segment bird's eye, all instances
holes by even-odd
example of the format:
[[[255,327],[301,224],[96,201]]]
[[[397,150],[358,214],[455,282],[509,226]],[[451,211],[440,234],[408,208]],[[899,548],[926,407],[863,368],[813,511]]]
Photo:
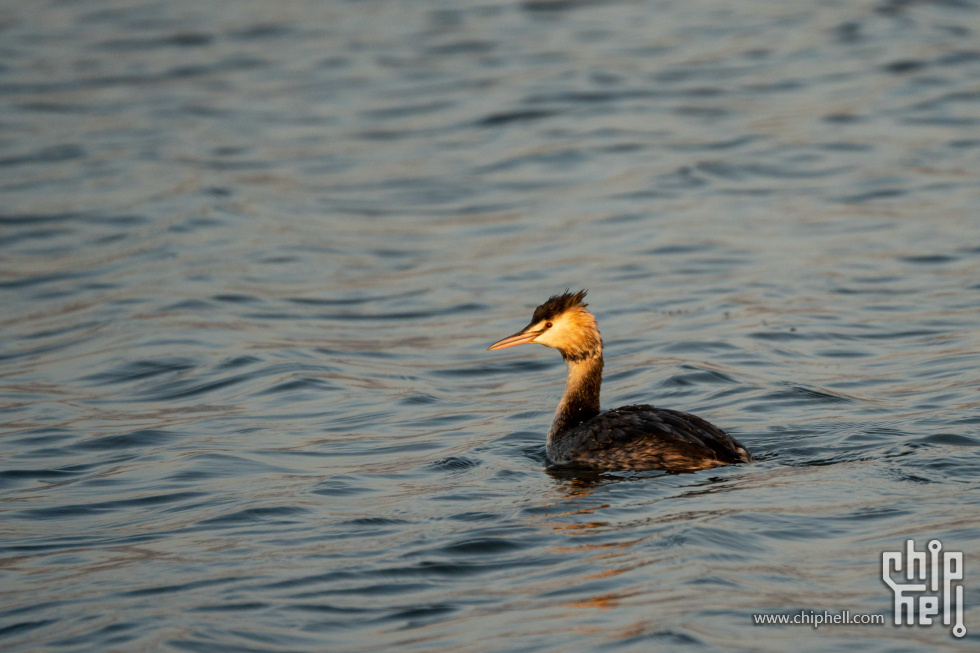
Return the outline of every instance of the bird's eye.
[[[553,325],[553,323],[549,321],[550,322],[546,322],[545,327],[546,328],[551,328]]]

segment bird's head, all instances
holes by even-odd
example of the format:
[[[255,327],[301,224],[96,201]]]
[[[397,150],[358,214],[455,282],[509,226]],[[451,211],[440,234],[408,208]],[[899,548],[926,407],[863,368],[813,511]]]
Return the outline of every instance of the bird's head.
[[[579,361],[601,354],[602,344],[601,339],[594,316],[586,310],[586,305],[583,301],[587,291],[582,290],[576,293],[567,292],[553,296],[535,309],[532,319],[529,325],[517,333],[492,344],[487,350],[496,350],[528,343],[536,343],[557,349],[561,352],[566,361]]]

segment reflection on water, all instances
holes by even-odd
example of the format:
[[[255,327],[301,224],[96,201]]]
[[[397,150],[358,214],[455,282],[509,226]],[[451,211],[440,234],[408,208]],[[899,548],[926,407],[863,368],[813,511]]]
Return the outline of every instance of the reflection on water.
[[[705,650],[939,649],[976,642],[980,600],[969,570],[978,548],[977,509],[980,232],[979,6],[971,2],[738,3],[420,2],[161,3],[83,0],[70,3],[22,3],[1,9],[0,139],[0,375],[0,511],[0,645],[6,650],[367,651],[385,648]],[[490,357],[483,349],[551,293],[587,286],[607,348],[604,406],[650,402],[703,415],[749,446],[758,463],[697,473],[583,475],[544,466],[544,440],[565,372],[557,354],[542,349]],[[966,558],[966,642],[951,639],[946,628],[752,626],[751,614],[808,610],[890,614],[892,596],[880,580],[880,555],[910,538],[940,540]]]

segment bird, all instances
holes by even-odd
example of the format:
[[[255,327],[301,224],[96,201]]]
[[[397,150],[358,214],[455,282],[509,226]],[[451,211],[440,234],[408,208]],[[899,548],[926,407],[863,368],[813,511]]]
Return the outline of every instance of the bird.
[[[603,365],[603,345],[595,317],[585,308],[586,289],[573,293],[566,290],[564,294],[554,295],[535,309],[530,324],[516,333],[489,345],[488,352],[534,342],[558,350],[569,368],[566,385],[547,436],[546,455],[550,465],[569,465],[603,471],[641,471],[661,469],[673,473],[692,472],[735,463],[748,463],[754,460],[745,447],[723,430],[695,415],[645,404],[624,406],[604,412],[600,412],[600,393]]]

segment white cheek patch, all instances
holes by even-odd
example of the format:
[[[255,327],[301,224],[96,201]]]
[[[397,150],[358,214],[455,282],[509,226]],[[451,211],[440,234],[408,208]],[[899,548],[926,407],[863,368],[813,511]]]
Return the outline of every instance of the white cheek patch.
[[[568,335],[568,324],[564,321],[552,322],[552,327],[545,330],[543,334],[534,341],[548,346],[556,347],[560,346],[567,341]],[[536,326],[539,328],[544,329],[547,322],[543,322]]]

